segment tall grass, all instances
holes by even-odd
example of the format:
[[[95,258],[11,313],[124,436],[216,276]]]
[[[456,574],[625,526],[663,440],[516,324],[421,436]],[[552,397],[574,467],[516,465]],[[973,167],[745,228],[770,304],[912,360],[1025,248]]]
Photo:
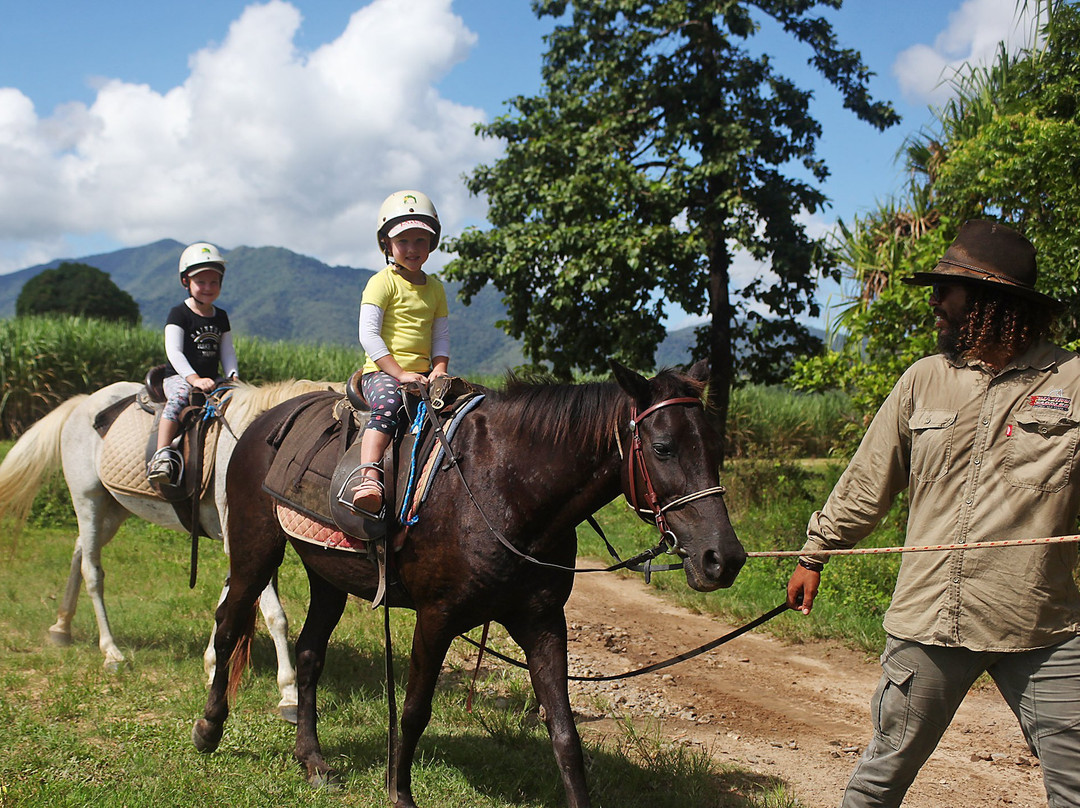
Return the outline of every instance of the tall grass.
[[[160,330],[133,327],[106,321],[71,316],[67,317],[24,317],[0,321],[0,437],[16,436],[60,402],[76,394],[90,392],[117,381],[143,379],[148,369],[165,361],[163,338]],[[297,378],[345,381],[359,365],[363,355],[357,347],[297,345],[242,337],[235,340],[241,378],[255,384]]]
[[[760,457],[830,457],[839,447],[838,439],[842,429],[854,416],[848,396],[840,391],[821,393],[800,393],[781,386],[745,385],[733,389],[726,431],[727,442],[726,455],[733,458]]]

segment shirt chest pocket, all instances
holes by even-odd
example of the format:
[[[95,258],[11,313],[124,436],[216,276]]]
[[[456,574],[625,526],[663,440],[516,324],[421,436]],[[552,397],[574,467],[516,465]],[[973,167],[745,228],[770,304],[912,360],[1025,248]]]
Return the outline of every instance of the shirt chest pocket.
[[[941,410],[921,409],[914,411],[909,420],[909,427],[912,433],[911,462],[911,472],[921,483],[932,483],[942,478],[949,471],[952,455],[954,429],[957,418],[956,410]]]
[[[1049,492],[1059,491],[1069,482],[1076,455],[1077,440],[1080,433],[1077,421],[1060,411],[1035,408],[1025,405],[1013,414],[1004,474],[1007,481],[1013,486]]]

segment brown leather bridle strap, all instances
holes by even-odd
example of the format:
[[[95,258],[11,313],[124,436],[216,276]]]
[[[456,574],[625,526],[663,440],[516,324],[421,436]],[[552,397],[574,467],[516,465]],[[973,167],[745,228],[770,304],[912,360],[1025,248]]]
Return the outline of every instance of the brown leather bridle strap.
[[[692,493],[662,507],[661,506],[644,459],[644,453],[639,430],[640,423],[648,416],[665,407],[675,405],[683,405],[704,406],[698,397],[675,397],[655,403],[638,414],[635,407],[631,409],[630,432],[630,444],[626,459],[629,482],[629,504],[637,513],[651,513],[663,540],[671,544],[671,550],[678,550],[678,539],[668,526],[664,512],[676,504],[681,504],[705,496],[724,493],[724,488],[719,486]],[[636,481],[639,472],[645,487],[644,495],[647,508],[641,506]]]

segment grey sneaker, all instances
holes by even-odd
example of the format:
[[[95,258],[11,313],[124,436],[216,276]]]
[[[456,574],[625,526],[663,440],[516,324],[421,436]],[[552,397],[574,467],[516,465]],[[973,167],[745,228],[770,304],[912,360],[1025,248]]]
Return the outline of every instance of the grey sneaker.
[[[147,476],[150,483],[156,485],[176,485],[180,478],[182,462],[177,453],[169,447],[165,447],[156,451],[148,465]]]

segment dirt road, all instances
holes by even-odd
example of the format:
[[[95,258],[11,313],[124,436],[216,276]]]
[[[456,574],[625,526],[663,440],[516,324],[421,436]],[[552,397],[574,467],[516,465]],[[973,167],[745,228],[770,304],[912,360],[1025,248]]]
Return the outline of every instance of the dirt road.
[[[694,744],[721,761],[783,779],[804,806],[836,807],[858,755],[870,736],[868,703],[881,671],[876,661],[856,652],[826,644],[788,645],[759,632],[751,632],[706,654],[655,673],[611,683],[571,683],[571,695],[582,734],[614,732],[613,713],[622,711],[644,721],[657,721],[663,734],[682,743]],[[921,772],[905,803],[906,808],[984,808],[991,806],[1046,808],[1038,763],[1030,755],[1012,713],[993,686],[970,693],[939,748]],[[642,667],[706,643],[733,628],[666,603],[638,580],[608,575],[580,575],[566,610],[570,631],[570,668],[572,674],[613,674]],[[596,704],[612,704],[606,716]],[[805,619],[787,613],[775,619]]]

